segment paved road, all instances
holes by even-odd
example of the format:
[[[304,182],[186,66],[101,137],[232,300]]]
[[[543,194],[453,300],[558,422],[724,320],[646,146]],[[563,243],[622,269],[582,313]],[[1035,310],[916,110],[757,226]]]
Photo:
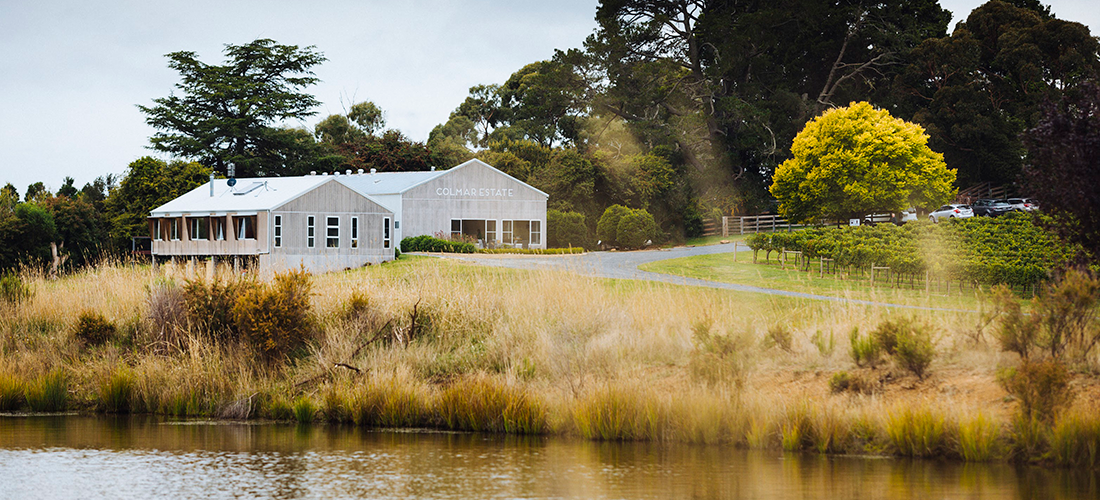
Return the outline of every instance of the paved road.
[[[667,259],[734,252],[733,243],[692,247],[678,247],[670,249],[621,252],[592,252],[575,255],[518,255],[496,254],[442,254],[443,258],[489,266],[534,270],[554,270],[572,272],[583,275],[603,278],[644,280],[691,286],[696,286],[789,297],[910,309],[958,312],[973,312],[960,309],[935,308],[878,302],[780,290],[657,273],[640,270],[639,265]],[[437,257],[441,254],[429,254]]]

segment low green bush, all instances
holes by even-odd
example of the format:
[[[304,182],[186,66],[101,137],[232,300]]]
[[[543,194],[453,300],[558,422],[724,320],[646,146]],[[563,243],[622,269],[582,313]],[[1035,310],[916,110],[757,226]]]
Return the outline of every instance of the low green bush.
[[[652,215],[644,209],[635,209],[623,214],[619,221],[616,236],[618,246],[631,249],[644,247],[656,237],[657,231],[657,225]]]
[[[1019,401],[1021,418],[1036,420],[1050,424],[1060,411],[1069,406],[1074,396],[1070,386],[1070,375],[1064,364],[1056,360],[1046,360],[1040,361],[1024,360],[1018,368],[1012,368],[1002,371],[998,376],[998,381],[1005,390]]]
[[[892,356],[899,365],[921,378],[936,354],[931,334],[928,327],[911,318],[901,318],[894,320],[888,320],[881,322],[871,334],[872,339],[878,344],[883,351]]]
[[[857,328],[853,328],[850,333],[851,355],[856,365],[862,367],[866,366],[875,367],[881,362],[882,348],[873,336],[862,336]]]
[[[74,333],[77,338],[88,345],[101,345],[112,339],[115,335],[117,331],[117,327],[98,312],[86,311],[80,314],[77,323],[74,328]]]
[[[592,242],[585,215],[577,212],[552,210],[547,210],[547,246],[553,248],[577,247],[588,248],[592,247]]]
[[[8,272],[0,276],[0,301],[16,305],[30,298],[31,294],[31,289],[22,279],[18,274]]]
[[[617,240],[620,220],[625,215],[630,213],[631,209],[621,205],[616,204],[611,206],[606,209],[597,223],[597,237],[601,244],[611,247],[617,247],[619,244]]]

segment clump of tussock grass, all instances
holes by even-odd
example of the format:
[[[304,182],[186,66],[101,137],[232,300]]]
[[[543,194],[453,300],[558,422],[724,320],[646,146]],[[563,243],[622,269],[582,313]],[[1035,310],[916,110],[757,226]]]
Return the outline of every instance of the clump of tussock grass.
[[[801,451],[812,443],[811,437],[813,432],[809,406],[804,401],[786,408],[778,426],[781,447],[786,451]]]
[[[641,387],[607,384],[592,391],[576,402],[573,411],[573,422],[578,433],[587,439],[609,441],[662,440],[668,436],[668,405],[652,391]]]
[[[999,448],[1001,436],[1001,427],[993,419],[981,413],[974,416],[961,419],[955,428],[956,436],[953,443],[960,458],[968,462],[983,462],[995,459],[999,454]]]
[[[1051,430],[1049,436],[1049,455],[1052,461],[1060,466],[1094,469],[1100,466],[1100,420],[1094,412],[1077,411],[1063,416]]]
[[[55,368],[46,373],[39,376],[26,385],[24,393],[25,400],[30,410],[36,412],[51,412],[64,411],[68,403],[69,376],[63,370]]]
[[[928,409],[920,408],[905,407],[905,408],[891,412],[885,420],[886,432],[896,453],[903,456],[927,458],[939,456],[945,451],[946,423],[945,417]]]
[[[358,425],[374,427],[423,427],[431,424],[430,394],[422,384],[409,380],[406,376],[394,374],[384,378],[377,376],[370,377],[367,381],[359,383],[353,389],[349,409],[353,422]]]
[[[294,418],[298,423],[312,423],[314,420],[318,410],[317,406],[309,396],[300,396],[293,402],[292,411]]]
[[[0,275],[0,302],[17,306],[28,299],[32,296],[32,291],[30,287],[18,273],[6,272]]]
[[[446,427],[450,429],[489,432],[503,432],[515,434],[536,434],[544,432],[547,428],[547,416],[545,406],[527,391],[519,387],[482,375],[462,379],[444,390],[437,399],[436,410]]]
[[[748,424],[747,415],[741,402],[731,392],[699,389],[679,393],[670,408],[669,424],[676,440],[685,442],[708,444],[723,443],[741,444]]]
[[[294,416],[292,402],[281,394],[275,394],[263,399],[267,402],[258,413],[274,420],[293,420]]]
[[[1009,432],[1009,446],[1011,457],[1019,461],[1037,461],[1046,453],[1049,446],[1050,427],[1040,419],[1017,412],[1012,419]]]
[[[14,411],[20,409],[25,401],[24,393],[26,384],[22,378],[7,372],[0,372],[0,411]]]
[[[135,386],[135,376],[132,370],[126,366],[122,366],[112,372],[106,378],[100,382],[97,391],[98,407],[109,413],[129,413],[132,408],[132,402]]]

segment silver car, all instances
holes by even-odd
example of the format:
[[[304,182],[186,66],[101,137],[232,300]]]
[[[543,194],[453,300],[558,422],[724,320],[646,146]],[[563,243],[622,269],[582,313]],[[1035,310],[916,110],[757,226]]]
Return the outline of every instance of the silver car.
[[[960,218],[966,218],[973,217],[974,213],[969,205],[961,204],[949,204],[941,207],[929,214],[929,220],[934,223],[938,223],[941,219]]]
[[[1012,206],[1014,210],[1024,212],[1036,211],[1039,210],[1039,205],[1036,200],[1029,198],[1010,198],[1004,201]]]

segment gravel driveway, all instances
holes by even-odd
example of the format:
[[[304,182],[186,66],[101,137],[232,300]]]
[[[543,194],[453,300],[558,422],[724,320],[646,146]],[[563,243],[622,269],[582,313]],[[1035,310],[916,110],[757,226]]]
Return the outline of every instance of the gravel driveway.
[[[696,286],[789,297],[910,309],[962,312],[973,312],[959,309],[937,308],[886,303],[780,290],[657,273],[640,270],[639,265],[666,259],[733,252],[735,247],[732,243],[713,245],[654,250],[619,252],[594,252],[572,255],[462,254],[423,254],[482,265],[518,269],[567,271],[583,275],[603,278],[644,280],[681,285]]]

